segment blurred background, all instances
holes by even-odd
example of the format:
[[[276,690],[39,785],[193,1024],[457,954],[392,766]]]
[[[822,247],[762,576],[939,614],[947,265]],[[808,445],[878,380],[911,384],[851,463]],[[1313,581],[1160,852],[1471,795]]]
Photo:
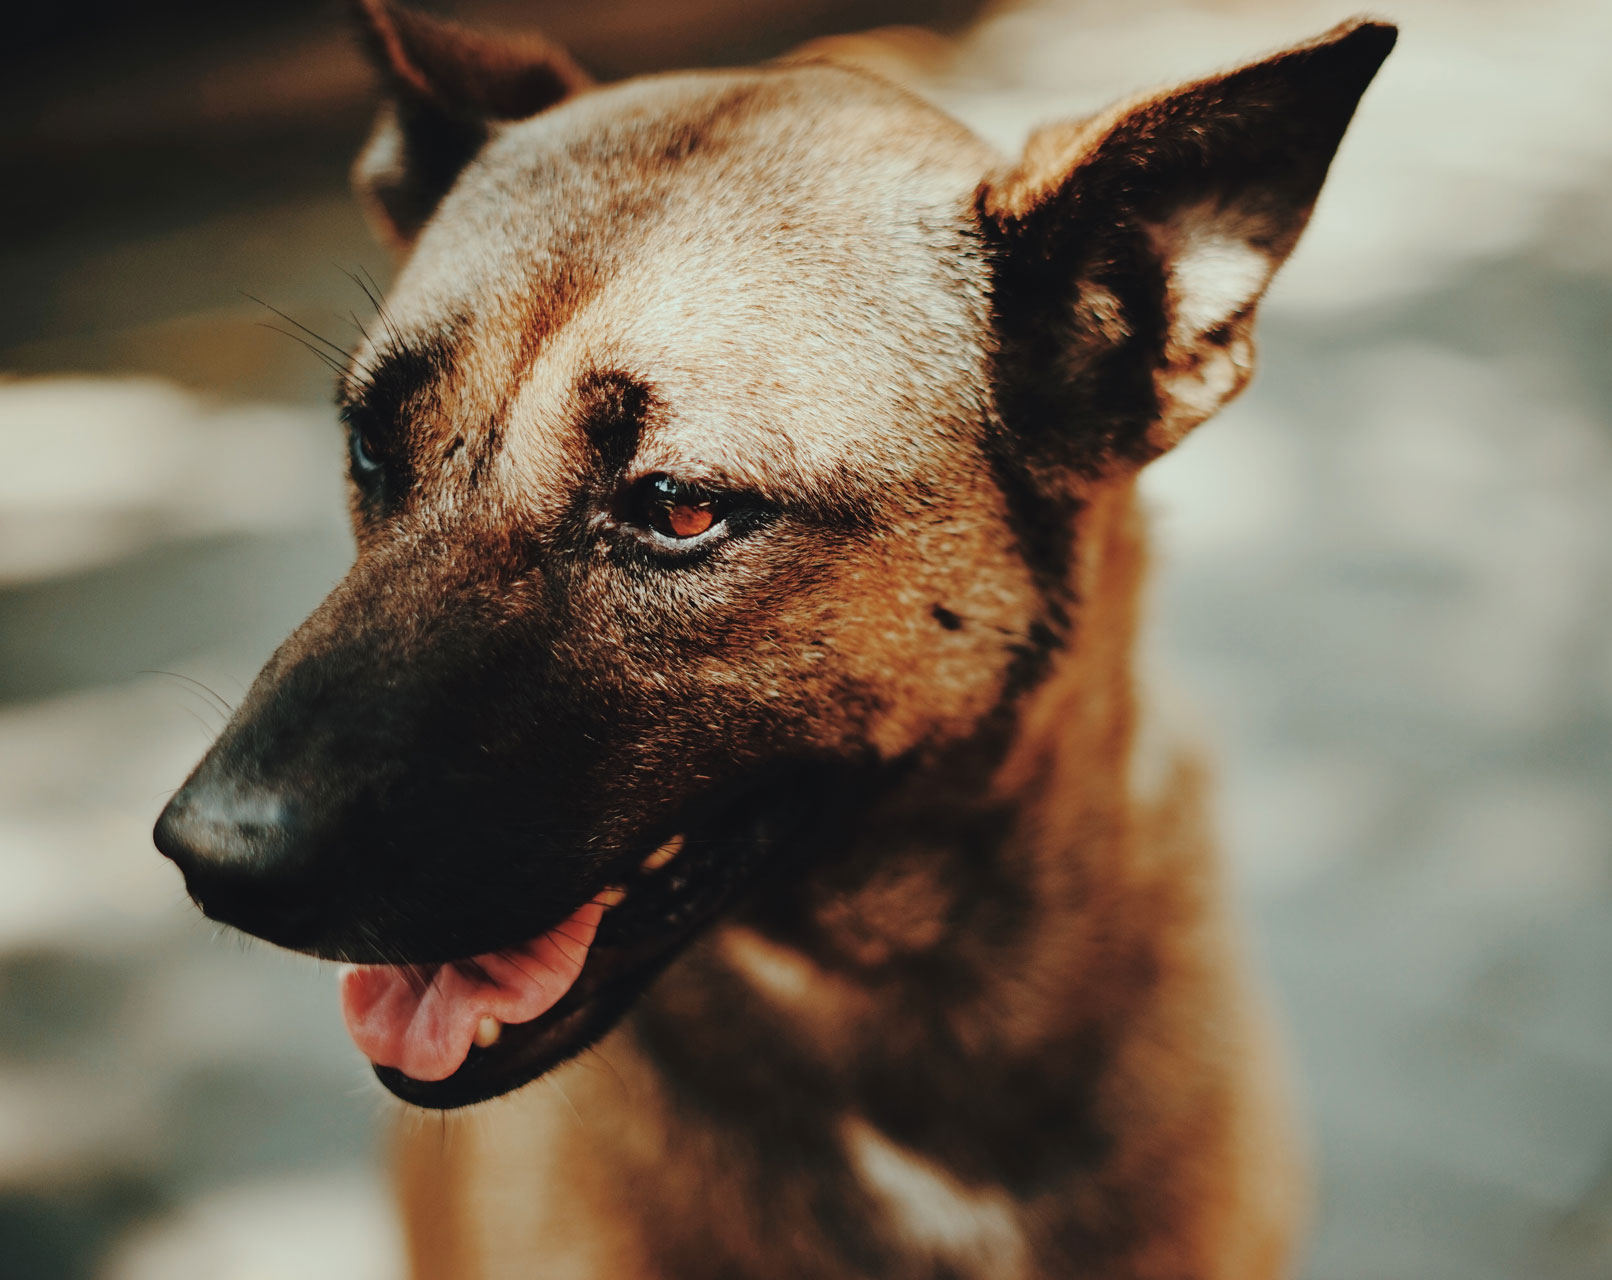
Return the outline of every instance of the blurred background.
[[[1157,467],[1149,480],[1160,535],[1151,647],[1191,698],[1221,764],[1224,833],[1256,944],[1280,994],[1306,1085],[1323,1193],[1308,1280],[1590,1280],[1612,1276],[1612,244],[1612,5],[1594,0],[1383,0],[1403,37],[1345,143],[1309,234],[1264,308],[1262,372],[1246,397]],[[349,555],[328,372],[245,293],[344,343],[368,305],[346,272],[388,273],[345,190],[345,169],[367,126],[371,87],[335,2],[85,1],[14,9],[0,60],[0,868],[0,1275],[7,1280],[399,1280],[402,1265],[384,1178],[384,1101],[341,1029],[329,970],[213,933],[148,842],[149,823],[270,650],[342,573]],[[1093,109],[1120,93],[1203,72],[1332,25],[1352,0],[771,1],[467,0],[452,11],[480,23],[542,26],[602,77],[764,58],[812,37],[892,23],[924,24],[951,42],[885,37],[867,48],[1007,149],[1038,121]]]

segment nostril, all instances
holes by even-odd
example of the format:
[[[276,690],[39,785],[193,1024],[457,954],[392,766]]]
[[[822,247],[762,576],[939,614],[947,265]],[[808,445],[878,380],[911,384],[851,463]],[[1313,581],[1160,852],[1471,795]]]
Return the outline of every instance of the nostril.
[[[153,841],[159,851],[177,865],[189,877],[190,869],[217,856],[220,832],[214,830],[200,817],[187,794],[182,791],[169,801],[160,815],[153,831]]]
[[[154,843],[183,873],[187,891],[206,915],[285,945],[304,945],[311,922],[309,903],[318,899],[310,883],[306,854],[289,804],[274,791],[193,779],[166,805],[153,830]]]
[[[287,805],[275,794],[232,787],[197,785],[193,781],[172,798],[159,817],[152,836],[158,849],[187,872],[232,867],[269,872],[287,857],[289,827]]]

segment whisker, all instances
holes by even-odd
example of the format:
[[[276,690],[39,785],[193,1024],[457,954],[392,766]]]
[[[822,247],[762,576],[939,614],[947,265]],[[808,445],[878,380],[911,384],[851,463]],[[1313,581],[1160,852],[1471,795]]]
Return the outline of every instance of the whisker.
[[[285,312],[250,293],[242,291],[242,295],[264,307],[331,351],[344,362],[349,355],[346,349],[301,323]]]
[[[551,1074],[545,1074],[541,1078],[547,1085],[557,1093],[570,1111],[580,1129],[586,1131],[587,1125],[574,1105],[561,1087],[553,1078]]]
[[[345,376],[346,371],[345,367],[332,358],[326,353],[311,343],[286,330],[265,322],[260,322],[258,326],[283,335],[297,342],[317,357],[339,376]]]
[[[598,1046],[594,1044],[575,1060],[579,1063],[591,1066],[596,1064],[603,1067],[613,1079],[620,1090],[624,1100],[630,1098],[632,1092],[616,1067]]]
[[[367,283],[356,273],[345,268],[338,267],[365,295],[379,317],[381,308],[380,303],[375,293],[371,291]]]
[[[363,274],[363,278],[351,271],[343,272],[362,290],[374,309],[390,339],[395,344],[401,345],[401,336],[393,322],[384,304],[384,292],[366,268],[361,265],[360,270]]]
[[[425,968],[415,965],[399,965],[405,980],[416,997],[421,999],[429,992],[435,981],[438,970],[433,968],[428,976]]]
[[[572,944],[581,954],[585,960],[589,946],[572,937],[557,930],[550,930],[551,937],[556,934]],[[557,940],[555,946],[568,961],[576,962],[576,957],[565,949],[559,947]]]
[[[193,708],[186,706],[180,708],[195,721],[201,729],[205,737],[210,741],[216,734],[217,730],[214,726],[210,726]]]
[[[536,980],[535,976],[521,966],[520,962],[513,956],[504,956],[512,966],[518,969],[530,979]],[[542,960],[537,960],[546,971],[552,974],[559,972],[554,965]]]
[[[178,679],[194,686],[209,696],[226,715],[233,714],[234,708],[217,691],[198,679],[181,673],[158,669],[143,669],[136,674],[150,674]]]
[[[501,959],[514,968],[530,981],[537,981],[536,976],[526,969],[519,959],[505,950],[498,953]]]

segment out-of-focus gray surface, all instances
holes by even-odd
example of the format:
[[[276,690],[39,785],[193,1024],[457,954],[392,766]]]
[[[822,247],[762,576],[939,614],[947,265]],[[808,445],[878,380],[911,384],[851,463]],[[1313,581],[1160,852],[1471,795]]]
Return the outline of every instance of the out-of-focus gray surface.
[[[1263,370],[1247,397],[1158,466],[1150,482],[1161,544],[1152,645],[1190,698],[1222,762],[1224,827],[1255,937],[1289,1017],[1316,1128],[1323,1194],[1309,1280],[1587,1280],[1612,1274],[1612,785],[1612,82],[1612,12],[1586,1],[1414,3],[1399,6],[1405,34],[1344,148],[1310,234],[1263,314]],[[0,367],[27,376],[0,386],[0,1278],[34,1280],[396,1277],[400,1268],[379,1158],[384,1103],[339,1027],[330,973],[212,933],[148,843],[148,825],[219,721],[197,679],[233,701],[269,650],[343,571],[347,550],[326,371],[235,292],[254,292],[341,341],[362,296],[338,268],[383,270],[340,186],[361,119],[350,58],[305,15],[292,25],[128,74],[38,113],[22,146],[83,163],[180,174],[112,199],[109,175],[60,175],[63,210],[35,182],[13,212],[29,229],[0,246]],[[1031,122],[1253,52],[1343,16],[1306,3],[1050,4],[994,9],[931,75],[930,91],[1007,145]],[[570,12],[571,37],[642,58],[643,5]],[[751,17],[743,38],[766,53],[768,27]]]

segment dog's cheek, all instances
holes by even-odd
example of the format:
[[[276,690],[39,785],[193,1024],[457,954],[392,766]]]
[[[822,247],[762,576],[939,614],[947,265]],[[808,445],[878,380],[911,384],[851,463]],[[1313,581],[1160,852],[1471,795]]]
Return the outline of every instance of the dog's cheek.
[[[879,691],[864,730],[870,745],[882,758],[893,759],[916,750],[941,747],[973,736],[1008,694],[1014,668],[1030,644],[1040,600],[1031,573],[1010,540],[1003,536],[1001,521],[990,518],[988,495],[979,495],[943,520],[924,520],[894,531],[881,551],[847,566],[842,581],[857,607],[841,611],[828,643],[846,686]]]

